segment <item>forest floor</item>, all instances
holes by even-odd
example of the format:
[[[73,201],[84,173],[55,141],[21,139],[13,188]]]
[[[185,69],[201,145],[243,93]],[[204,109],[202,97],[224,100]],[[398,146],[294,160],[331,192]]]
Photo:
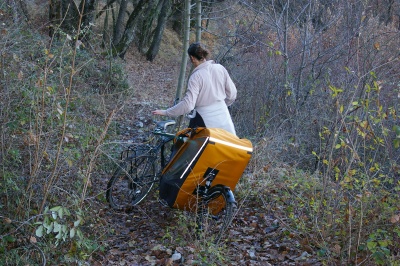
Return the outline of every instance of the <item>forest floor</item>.
[[[99,216],[107,221],[109,229],[112,234],[108,236],[104,244],[109,248],[105,251],[97,253],[92,259],[91,265],[320,265],[313,249],[298,236],[289,232],[285,225],[285,218],[279,208],[263,201],[263,197],[255,195],[237,198],[239,207],[232,224],[224,240],[218,247],[205,241],[197,240],[182,220],[191,215],[184,212],[166,207],[159,203],[157,190],[153,188],[153,193],[143,202],[129,212],[117,212],[107,207],[102,207],[98,210]],[[171,105],[175,95],[176,83],[179,73],[180,54],[172,49],[165,48],[161,56],[151,63],[137,53],[132,52],[126,56],[126,69],[130,83],[137,90],[133,99],[128,101],[117,119],[133,132],[132,126],[139,121],[151,123],[152,119],[158,119],[150,114],[152,109],[163,108]],[[107,181],[105,177],[99,187],[104,187]],[[178,253],[181,257],[176,260],[174,253]]]

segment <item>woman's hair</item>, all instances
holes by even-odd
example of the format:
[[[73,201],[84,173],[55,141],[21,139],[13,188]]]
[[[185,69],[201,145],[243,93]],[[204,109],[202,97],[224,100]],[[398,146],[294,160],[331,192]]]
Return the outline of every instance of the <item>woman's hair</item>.
[[[206,59],[208,58],[209,52],[205,47],[204,45],[198,42],[194,43],[192,43],[189,47],[187,52],[188,52],[189,55],[194,57],[199,60]]]

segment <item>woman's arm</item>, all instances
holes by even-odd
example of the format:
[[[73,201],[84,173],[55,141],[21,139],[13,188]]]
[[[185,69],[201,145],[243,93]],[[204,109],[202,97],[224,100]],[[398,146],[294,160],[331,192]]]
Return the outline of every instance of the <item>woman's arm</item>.
[[[225,74],[226,78],[225,85],[225,92],[226,96],[225,103],[229,106],[236,100],[237,94],[237,90],[235,85],[229,75],[229,74],[225,68]]]
[[[196,82],[191,78],[190,77],[188,84],[188,88],[186,93],[184,97],[179,103],[172,107],[165,110],[157,110],[151,112],[156,115],[161,115],[175,117],[186,114],[193,110],[195,107],[198,95],[198,86]]]

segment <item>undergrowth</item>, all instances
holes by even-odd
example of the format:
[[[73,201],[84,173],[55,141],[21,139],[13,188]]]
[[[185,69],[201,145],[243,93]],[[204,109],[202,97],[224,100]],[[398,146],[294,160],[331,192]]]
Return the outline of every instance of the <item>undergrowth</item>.
[[[243,190],[239,194],[256,197],[267,203],[277,219],[284,223],[291,238],[297,238],[301,245],[311,248],[322,262],[332,265],[398,265],[400,253],[400,170],[397,157],[399,145],[398,111],[395,106],[384,106],[381,94],[381,87],[374,74],[370,73],[373,81],[365,86],[365,92],[362,97],[354,98],[349,102],[348,98],[340,98],[341,94],[347,88],[332,88],[332,97],[336,102],[337,117],[330,126],[323,127],[319,133],[321,141],[320,151],[311,151],[321,165],[314,171],[299,170],[292,166],[274,161],[273,157],[276,152],[268,146],[275,146],[263,138],[256,146],[257,154],[252,166],[254,175],[247,180],[241,182]]]
[[[82,46],[77,45],[76,37],[61,33],[59,39],[44,38],[39,32],[29,29],[23,25],[11,25],[2,31],[1,69],[2,77],[0,85],[1,113],[1,133],[0,205],[2,222],[0,228],[0,265],[39,265],[86,261],[105,248],[102,243],[104,231],[94,229],[94,225],[103,227],[104,222],[92,211],[105,201],[97,191],[102,188],[94,188],[92,174],[97,169],[104,152],[101,148],[108,136],[108,129],[113,122],[115,114],[122,108],[132,91],[127,85],[122,63],[114,64],[115,60],[111,58],[96,56]]]

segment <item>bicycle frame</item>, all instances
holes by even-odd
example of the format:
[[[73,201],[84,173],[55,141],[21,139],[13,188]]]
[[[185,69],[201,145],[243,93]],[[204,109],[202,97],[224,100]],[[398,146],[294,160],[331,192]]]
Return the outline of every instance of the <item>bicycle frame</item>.
[[[204,202],[206,202],[214,198],[214,193],[212,190],[218,188],[224,190],[227,196],[228,203],[229,202],[236,203],[235,198],[233,193],[229,187],[224,185],[217,185],[212,187],[211,184],[212,182],[215,178],[215,174],[212,170],[206,177],[206,181],[204,186],[198,186],[195,192],[194,193],[198,195]]]
[[[174,134],[166,132],[166,128],[171,125],[175,124],[175,120],[168,120],[166,121],[162,121],[158,122],[156,127],[152,133],[157,139],[155,144],[138,144],[130,145],[125,151],[121,153],[121,160],[127,158],[135,158],[142,155],[154,156],[154,159],[160,158],[161,161],[160,164],[162,170],[167,164],[170,158],[166,158],[165,152],[167,142],[168,143],[176,138]]]

